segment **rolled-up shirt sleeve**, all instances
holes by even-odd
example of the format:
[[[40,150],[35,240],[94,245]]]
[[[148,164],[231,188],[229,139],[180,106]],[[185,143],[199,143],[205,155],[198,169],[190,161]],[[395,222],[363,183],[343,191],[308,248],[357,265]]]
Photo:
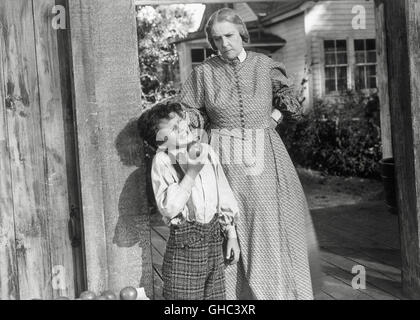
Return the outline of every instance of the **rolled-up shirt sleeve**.
[[[239,217],[239,210],[238,203],[231,188],[221,165],[215,152],[212,149],[211,154],[216,168],[218,181],[220,208],[219,217],[219,221],[225,234],[226,238],[237,238],[235,225],[237,224]]]
[[[191,194],[191,188],[182,187],[179,182],[173,174],[170,166],[171,166],[170,160],[165,158],[166,154],[157,154],[153,160],[151,174],[151,180],[157,206],[162,215],[163,216],[168,219],[174,219],[179,213],[183,214],[186,209],[187,211],[186,204]],[[186,175],[184,179],[193,179]]]

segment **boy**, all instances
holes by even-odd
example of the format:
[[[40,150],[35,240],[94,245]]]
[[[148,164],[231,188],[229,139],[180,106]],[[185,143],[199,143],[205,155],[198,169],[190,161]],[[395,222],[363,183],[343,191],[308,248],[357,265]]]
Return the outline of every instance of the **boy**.
[[[163,294],[166,299],[198,300],[209,299],[225,299],[224,259],[222,245],[223,240],[222,231],[227,239],[226,254],[231,263],[236,263],[239,258],[239,247],[234,224],[238,217],[238,206],[216,155],[209,145],[202,143],[193,156],[187,152],[194,140],[181,105],[172,101],[165,103],[159,103],[141,115],[138,121],[139,132],[144,141],[157,150],[152,164],[151,179],[157,205],[165,222],[171,227],[163,264]]]

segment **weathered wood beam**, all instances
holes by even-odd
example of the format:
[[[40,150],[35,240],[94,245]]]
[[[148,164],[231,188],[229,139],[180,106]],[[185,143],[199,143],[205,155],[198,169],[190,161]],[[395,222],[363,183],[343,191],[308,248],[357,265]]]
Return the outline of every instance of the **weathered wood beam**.
[[[419,219],[420,211],[420,87],[420,0],[401,0],[399,1],[384,1],[386,28],[386,34],[388,62],[389,90],[393,147],[396,169],[398,205],[401,239],[402,263],[402,282],[404,291],[413,298],[420,299],[420,243],[419,239],[420,223]]]
[[[384,0],[375,0],[375,13],[376,35],[377,69],[377,80],[378,94],[380,105],[380,118],[381,136],[382,152],[383,158],[393,157],[392,148],[391,124],[389,100],[388,81],[387,59],[386,28],[384,10]]]
[[[72,61],[77,132],[85,247],[86,251],[87,279],[89,289],[98,292],[106,288],[117,291],[126,286],[144,287],[148,296],[153,297],[149,216],[145,187],[145,171],[143,166],[141,145],[138,141],[135,126],[129,121],[139,116],[141,109],[141,104],[136,24],[134,2],[130,0],[101,1],[97,0],[68,0],[70,16]]]
[[[33,5],[36,53],[41,120],[46,166],[45,175],[47,194],[47,212],[49,232],[51,269],[54,278],[52,281],[53,297],[62,296],[75,297],[75,271],[73,261],[73,252],[69,236],[68,223],[70,216],[70,206],[69,201],[74,196],[75,190],[70,190],[77,183],[73,177],[76,173],[76,168],[67,171],[68,167],[74,166],[74,150],[68,146],[74,143],[73,133],[66,132],[66,128],[69,124],[69,119],[65,116],[71,106],[69,102],[69,80],[68,69],[62,65],[69,62],[63,60],[68,55],[60,55],[59,37],[65,35],[66,30],[55,30],[51,21],[54,16],[52,9],[59,1],[55,0],[35,0]]]

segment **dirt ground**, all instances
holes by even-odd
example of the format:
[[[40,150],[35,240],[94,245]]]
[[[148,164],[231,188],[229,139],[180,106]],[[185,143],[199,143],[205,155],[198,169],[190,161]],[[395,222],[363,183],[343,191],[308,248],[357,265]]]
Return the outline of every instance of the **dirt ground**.
[[[381,181],[354,177],[323,176],[321,173],[310,169],[296,168],[304,189],[310,209],[316,209],[361,203],[371,201],[383,200],[383,187]]]

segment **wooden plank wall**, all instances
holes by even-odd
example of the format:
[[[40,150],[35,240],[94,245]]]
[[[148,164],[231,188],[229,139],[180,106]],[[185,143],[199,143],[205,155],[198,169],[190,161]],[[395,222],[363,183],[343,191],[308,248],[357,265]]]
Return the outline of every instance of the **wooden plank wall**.
[[[6,55],[4,38],[0,38],[0,122],[0,267],[0,299],[15,299],[19,297],[19,286],[18,282],[15,241],[13,197],[12,188],[12,177],[10,164],[6,109],[5,103],[6,99],[5,83],[6,75],[3,67],[6,62]],[[3,27],[1,22],[0,27],[0,34],[3,34]]]
[[[0,63],[1,76],[0,143],[1,148],[0,161],[1,175],[0,220],[0,299],[21,299],[40,298],[47,299],[63,295],[74,297],[74,270],[73,253],[68,234],[69,204],[68,175],[74,175],[74,153],[69,155],[69,145],[73,138],[64,114],[69,112],[69,102],[63,100],[67,94],[68,88],[62,77],[58,43],[58,32],[52,28],[52,7],[57,3],[53,0],[19,1],[6,0],[0,3],[0,21],[2,25]],[[72,188],[74,193],[78,186],[74,180]]]
[[[273,59],[283,62],[286,67],[288,75],[294,82],[296,88],[300,88],[300,84],[304,76],[305,60],[306,46],[305,35],[304,12],[295,17],[287,20],[268,29],[269,32],[280,36],[286,40],[286,45],[279,50],[278,57],[274,53]]]
[[[129,0],[108,1],[90,0],[69,0],[75,102],[80,168],[81,190],[83,207],[88,288],[97,292],[107,288],[117,291],[128,285],[145,287],[148,296],[153,297],[149,217],[145,186],[145,171],[142,152],[142,145],[138,139],[135,124],[129,121],[139,116],[141,111],[138,55],[137,51],[136,14],[133,1]]]
[[[52,28],[52,8],[56,4],[56,0],[35,0],[33,4],[36,52],[38,72],[40,109],[42,118],[43,140],[45,153],[48,212],[48,221],[50,229],[50,252],[52,270],[55,284],[54,296],[65,295],[65,296],[74,295],[73,262],[72,250],[67,226],[70,212],[67,179],[67,168],[64,117],[66,101],[62,100],[62,90],[68,90],[67,86],[61,87],[59,52],[57,39],[59,31]]]
[[[51,277],[51,272],[47,208],[47,193],[45,181],[45,174],[46,168],[44,159],[42,131],[39,125],[41,120],[35,50],[32,8],[32,1],[21,1],[4,1],[0,3],[1,21],[3,28],[6,58],[4,68],[6,91],[6,120],[8,144],[11,169],[11,184],[14,213],[16,245],[16,255],[19,284],[19,298],[23,299],[33,297],[52,297],[52,290],[49,284]]]

